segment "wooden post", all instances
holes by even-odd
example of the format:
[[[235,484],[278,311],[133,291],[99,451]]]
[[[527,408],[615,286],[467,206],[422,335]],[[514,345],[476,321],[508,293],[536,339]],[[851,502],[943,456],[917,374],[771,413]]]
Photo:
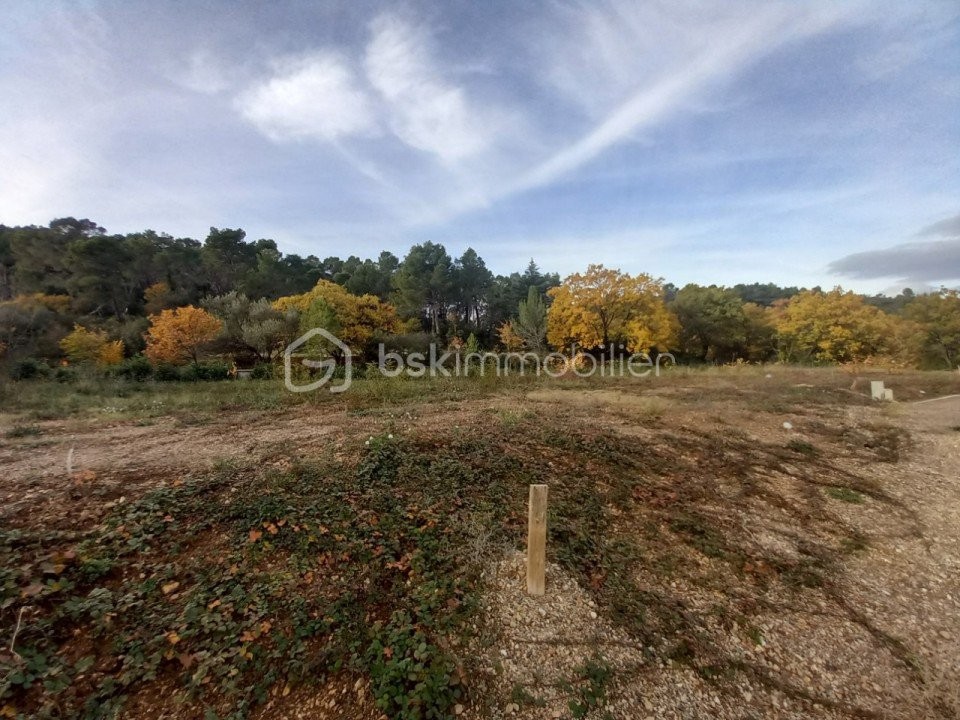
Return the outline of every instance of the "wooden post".
[[[535,595],[543,595],[545,591],[545,557],[548,485],[543,484],[529,485],[528,544],[527,571],[527,580],[528,594]]]

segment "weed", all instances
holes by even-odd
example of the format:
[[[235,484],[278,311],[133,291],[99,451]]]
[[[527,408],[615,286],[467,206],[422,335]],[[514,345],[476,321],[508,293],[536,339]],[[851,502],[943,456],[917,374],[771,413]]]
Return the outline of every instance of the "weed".
[[[753,625],[748,625],[746,629],[747,634],[755,646],[762,646],[764,643],[764,637],[761,629]]]
[[[845,502],[855,504],[862,504],[864,501],[864,496],[860,493],[850,488],[841,486],[831,486],[826,489],[826,493],[833,498]]]
[[[597,654],[575,669],[576,676],[572,684],[575,697],[568,701],[568,706],[574,718],[584,718],[591,711],[599,708],[606,704],[607,686],[613,674],[613,669],[602,655]]]
[[[799,454],[809,456],[813,456],[818,454],[817,450],[813,445],[806,441],[797,438],[793,438],[787,443],[786,447],[791,450]]]
[[[542,698],[531,694],[523,685],[517,684],[511,689],[510,699],[512,703],[521,706],[527,705],[537,707],[545,707],[546,701]]]
[[[867,538],[862,534],[858,532],[853,532],[851,536],[843,539],[841,544],[842,550],[846,553],[852,553],[861,552],[869,548],[869,544]]]

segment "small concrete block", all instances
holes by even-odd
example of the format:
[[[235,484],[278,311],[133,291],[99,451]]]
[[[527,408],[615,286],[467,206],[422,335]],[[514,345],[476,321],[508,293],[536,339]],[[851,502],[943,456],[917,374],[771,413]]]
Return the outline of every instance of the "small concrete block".
[[[885,390],[883,381],[871,381],[870,385],[871,387],[871,398],[874,400],[881,400],[885,399]]]
[[[892,402],[894,399],[893,390],[891,389],[885,389],[884,392],[884,400]]]

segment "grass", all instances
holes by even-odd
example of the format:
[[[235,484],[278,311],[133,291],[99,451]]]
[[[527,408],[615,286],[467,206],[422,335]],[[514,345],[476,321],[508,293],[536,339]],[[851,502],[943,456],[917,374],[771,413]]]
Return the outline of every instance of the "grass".
[[[42,434],[43,429],[35,425],[16,425],[3,435],[7,438],[13,439],[18,438],[33,437]]]
[[[864,501],[864,496],[859,492],[850,488],[839,486],[831,486],[826,489],[826,493],[833,498],[845,502],[855,504],[862,504]]]
[[[785,413],[802,406],[848,402],[857,395],[845,389],[856,374],[841,368],[802,368],[778,365],[744,366],[682,366],[662,368],[661,377],[602,377],[553,379],[531,375],[498,377],[492,372],[482,376],[438,378],[383,377],[374,369],[360,369],[349,392],[342,399],[356,412],[386,407],[396,407],[426,399],[439,401],[472,399],[500,393],[543,390],[553,400],[572,390],[598,391],[588,398],[576,392],[566,397],[572,402],[608,407],[627,415],[637,413],[656,419],[669,411],[669,406],[656,397],[640,397],[638,393],[666,384],[683,387],[704,397],[722,399],[733,390],[722,386],[726,378],[750,389],[749,402],[763,412]],[[213,413],[228,410],[276,410],[303,405],[322,406],[339,400],[328,392],[290,393],[279,379],[211,382],[136,382],[91,376],[66,384],[40,380],[0,383],[0,407],[32,422],[78,416],[86,420],[143,419],[205,410]],[[931,397],[957,391],[957,374],[949,372],[901,373],[863,369],[865,375],[896,376],[898,386],[906,395]],[[863,390],[864,405],[869,400]]]

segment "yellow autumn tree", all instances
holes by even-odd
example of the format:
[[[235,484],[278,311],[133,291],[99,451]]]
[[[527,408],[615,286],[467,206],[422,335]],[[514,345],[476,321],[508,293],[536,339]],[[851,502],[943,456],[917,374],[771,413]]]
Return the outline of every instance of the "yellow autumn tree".
[[[942,289],[938,292],[918,296],[906,306],[904,314],[915,328],[914,343],[925,367],[952,369],[960,365],[960,291]]]
[[[149,285],[144,291],[144,309],[148,315],[155,314],[176,304],[174,295],[168,283],[160,281]]]
[[[314,288],[304,294],[282,297],[275,301],[273,307],[284,312],[293,309],[300,314],[302,332],[319,326],[331,332],[355,352],[362,352],[377,334],[391,334],[401,332],[402,326],[394,307],[373,295],[354,295],[338,284],[322,279]]]
[[[498,328],[497,333],[500,341],[508,351],[515,351],[522,350],[525,345],[524,339],[516,330],[512,321],[504,321]]]
[[[14,302],[21,300],[38,304],[53,312],[60,314],[65,314],[70,311],[71,299],[69,295],[53,295],[41,293],[36,293],[30,295],[14,297]]]
[[[150,326],[145,336],[146,342],[145,354],[152,362],[166,362],[174,364],[196,363],[203,348],[217,336],[222,326],[221,321],[205,310],[192,306],[186,306],[178,308],[163,310],[158,314],[150,316]]]
[[[558,348],[570,347],[574,344],[586,349],[607,347],[612,343],[621,343],[631,352],[668,349],[676,340],[678,327],[676,319],[665,305],[662,281],[642,273],[634,276],[615,270],[591,264],[585,273],[569,275],[561,285],[547,291],[553,300],[547,315],[547,338],[550,344]]]
[[[866,303],[863,297],[838,287],[828,292],[809,290],[801,292],[774,310],[779,357],[789,362],[806,361],[833,363],[859,362],[891,354],[897,332],[897,319]]]
[[[123,360],[124,346],[122,340],[109,341],[105,332],[97,330],[91,330],[75,323],[73,330],[59,342],[60,348],[71,362],[79,364],[95,364],[102,367],[118,364]]]

